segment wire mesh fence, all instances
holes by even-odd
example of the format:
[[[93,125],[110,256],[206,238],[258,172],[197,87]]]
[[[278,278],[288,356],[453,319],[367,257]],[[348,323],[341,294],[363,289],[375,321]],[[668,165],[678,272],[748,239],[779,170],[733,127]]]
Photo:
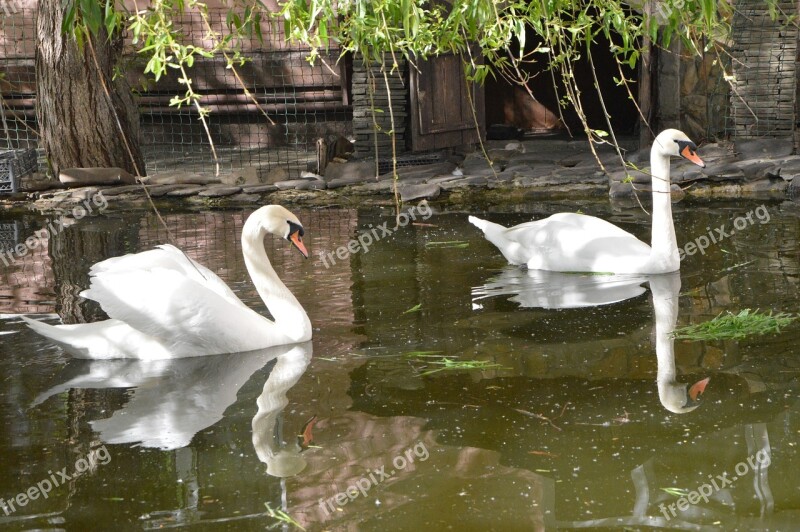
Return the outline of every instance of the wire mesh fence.
[[[211,111],[207,124],[224,174],[250,167],[259,174],[279,167],[294,171],[315,168],[318,140],[353,136],[353,110],[350,83],[353,74],[343,62],[338,62],[339,50],[333,46],[313,65],[306,61],[306,48],[286,42],[281,25],[265,22],[262,26],[263,41],[253,37],[240,44],[247,62],[234,72],[221,57],[196,62],[190,73],[201,104]],[[735,74],[732,84],[723,78],[721,69],[708,80],[703,92],[688,95],[698,100],[698,129],[705,127],[709,138],[726,137],[790,136],[795,128],[797,27],[787,23],[786,16],[796,12],[793,2],[781,1],[778,6],[783,14],[777,21],[772,20],[764,3],[756,0],[736,0],[730,56],[721,56],[726,71]],[[207,134],[194,108],[169,106],[172,97],[185,91],[176,74],[166,76],[157,83],[143,74],[144,58],[136,55],[129,37],[124,68],[140,110],[141,142],[149,174],[165,170],[210,171],[214,163]],[[35,13],[23,0],[0,2],[0,150],[23,150],[39,148],[36,120]],[[208,45],[208,29],[198,13],[189,13],[174,21],[175,27],[190,43]],[[209,11],[209,23],[215,31],[226,32],[226,10],[218,9]],[[697,65],[697,72],[710,70],[705,60]],[[44,159],[40,149],[39,162],[42,168]]]
[[[38,136],[36,131],[35,102],[35,12],[17,9],[15,4],[7,4],[8,10],[0,10],[0,121],[2,121],[0,132],[0,149],[21,150],[38,147]]]
[[[337,64],[339,49],[331,47],[312,65],[306,61],[306,49],[287,43],[281,27],[266,21],[262,26],[263,41],[254,36],[241,43],[245,64],[231,70],[223,57],[198,60],[190,72],[194,89],[200,96],[199,103],[211,111],[208,121],[209,130],[223,173],[249,166],[265,172],[277,166],[304,170],[316,161],[317,139],[351,135],[352,110],[347,100],[345,71]],[[129,39],[123,68],[129,80],[140,111],[141,143],[149,173],[176,168],[193,171],[210,170],[214,162],[208,137],[195,108],[169,106],[171,98],[186,91],[173,73],[156,82],[143,74],[145,59],[135,54]],[[38,148],[35,106],[35,11],[20,10],[0,17],[0,102],[4,111],[0,136],[0,149]],[[175,27],[189,42],[208,45],[208,29],[198,13],[188,13],[174,21]],[[226,32],[226,11],[211,10],[208,17],[211,27],[218,32]]]

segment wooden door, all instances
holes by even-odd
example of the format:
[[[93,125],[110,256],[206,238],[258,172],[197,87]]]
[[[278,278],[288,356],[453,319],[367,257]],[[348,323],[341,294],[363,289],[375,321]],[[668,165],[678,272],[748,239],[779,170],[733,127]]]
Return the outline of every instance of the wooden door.
[[[474,83],[469,87],[475,108],[475,116],[473,114],[461,57],[456,55],[448,54],[415,63],[418,68],[410,67],[410,95],[411,151],[420,151],[446,148],[476,143],[485,136],[484,103],[483,88]]]

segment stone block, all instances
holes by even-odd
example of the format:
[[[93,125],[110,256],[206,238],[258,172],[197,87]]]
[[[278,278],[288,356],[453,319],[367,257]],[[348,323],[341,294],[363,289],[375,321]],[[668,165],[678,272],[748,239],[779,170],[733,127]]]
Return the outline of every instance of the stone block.
[[[136,180],[134,176],[121,168],[111,167],[113,168],[69,168],[60,170],[59,181],[67,187],[72,188],[81,187],[91,185],[123,185],[136,184]]]

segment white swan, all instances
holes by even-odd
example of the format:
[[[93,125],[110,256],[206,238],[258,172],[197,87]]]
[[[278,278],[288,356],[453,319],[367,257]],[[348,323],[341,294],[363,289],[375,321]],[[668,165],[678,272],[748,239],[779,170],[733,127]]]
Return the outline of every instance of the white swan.
[[[554,271],[650,274],[671,272],[679,269],[680,261],[672,218],[670,190],[670,156],[680,156],[702,167],[706,166],[696,153],[697,147],[683,132],[668,128],[657,136],[651,149],[652,192],[653,202],[651,247],[629,233],[602,219],[575,213],[559,213],[542,220],[525,223],[509,228],[471,216],[469,221],[484,232],[487,239],[497,247],[511,264],[526,264],[528,268]]]
[[[97,301],[111,319],[95,323],[55,326],[22,317],[32,329],[62,345],[76,357],[94,359],[131,358],[145,360],[166,359],[249,351],[310,340],[312,333],[309,318],[297,299],[281,281],[269,262],[263,240],[267,233],[288,239],[307,259],[308,253],[302,241],[303,228],[296,216],[281,206],[269,205],[258,209],[249,216],[243,227],[241,239],[245,264],[255,286],[275,321],[271,321],[246,306],[219,277],[171,245],[162,245],[155,249],[105,260],[94,265],[90,271],[90,288],[80,293],[83,297]]]

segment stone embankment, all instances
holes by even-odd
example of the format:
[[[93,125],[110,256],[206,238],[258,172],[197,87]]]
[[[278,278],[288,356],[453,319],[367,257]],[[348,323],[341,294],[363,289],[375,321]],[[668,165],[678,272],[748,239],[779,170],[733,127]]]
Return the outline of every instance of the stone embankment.
[[[626,169],[611,146],[598,146],[597,153],[602,169],[586,142],[547,139],[520,141],[490,141],[485,144],[490,164],[481,152],[443,156],[440,162],[398,168],[398,190],[403,202],[425,198],[457,202],[466,198],[484,197],[494,200],[540,199],[647,196],[650,189],[649,150],[625,151]],[[209,173],[171,172],[148,176],[139,183],[129,176],[114,174],[106,169],[97,172],[78,170],[66,177],[67,184],[51,180],[28,180],[23,183],[23,193],[0,196],[2,205],[31,205],[40,210],[63,210],[100,192],[113,204],[136,206],[147,204],[145,188],[155,203],[180,202],[189,205],[209,205],[230,206],[276,202],[284,203],[335,204],[379,203],[393,201],[394,183],[392,172],[377,174],[374,161],[329,163],[324,176],[305,171],[294,176],[281,167],[261,176],[252,168],[218,178]],[[678,200],[684,196],[708,198],[784,198],[800,189],[800,155],[794,155],[791,140],[764,139],[731,143],[707,144],[699,147],[699,154],[707,163],[705,170],[680,159],[674,159],[672,166],[673,197]]]

